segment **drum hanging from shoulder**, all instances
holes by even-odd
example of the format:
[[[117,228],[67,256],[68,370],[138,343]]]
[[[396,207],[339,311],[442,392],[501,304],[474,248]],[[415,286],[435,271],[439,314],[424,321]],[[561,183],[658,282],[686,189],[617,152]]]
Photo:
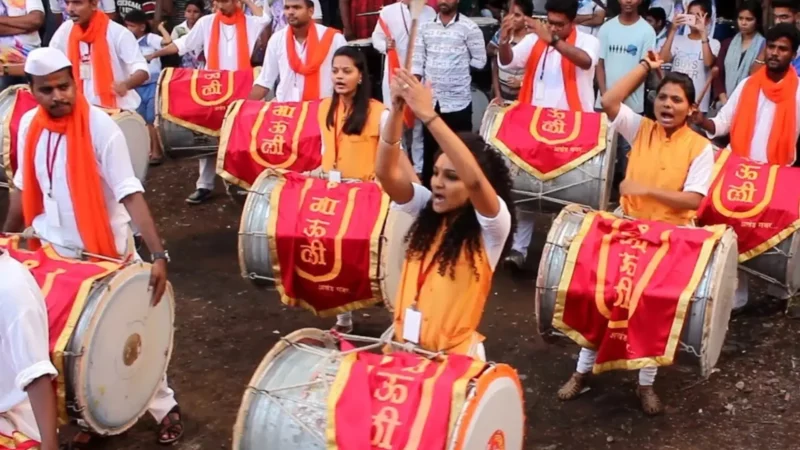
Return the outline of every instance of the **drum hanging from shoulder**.
[[[0,160],[0,187],[9,188],[13,181],[13,174],[16,169],[16,161],[17,145],[16,138],[18,131],[19,120],[24,113],[37,106],[36,102],[27,85],[21,84],[11,86],[0,92],[0,138],[2,145],[2,156]]]
[[[796,231],[773,247],[757,256],[741,264],[746,271],[775,284],[786,290],[786,295],[793,295],[800,291],[800,231]]]
[[[135,175],[143,184],[146,180],[149,167],[150,145],[149,133],[145,121],[138,113],[130,111],[114,110],[106,110],[121,129],[126,141]]]
[[[691,298],[683,327],[676,357],[677,362],[699,366],[701,376],[708,376],[719,359],[728,327],[736,285],[737,267],[737,250],[735,233],[728,228],[714,248],[704,272]],[[545,332],[553,328],[553,319],[569,250],[584,223],[588,210],[577,205],[571,205],[564,208],[552,224],[543,251],[536,281],[536,306],[539,332]]]
[[[597,210],[608,210],[612,186],[617,134],[608,125],[605,116],[595,113],[579,113],[582,118],[591,117],[596,122],[591,130],[595,137],[590,138],[588,128],[578,120],[575,113],[565,112],[565,117],[555,120],[549,130],[559,132],[557,137],[543,130],[529,131],[547,122],[546,112],[537,115],[536,109],[560,114],[559,110],[518,104],[502,105],[494,103],[487,108],[480,127],[480,135],[504,156],[511,171],[514,192],[518,208],[534,211],[556,211],[568,204],[581,204]],[[527,122],[514,124],[515,139],[523,139],[534,142],[546,142],[546,152],[553,154],[551,162],[547,153],[543,154],[536,165],[530,164],[514,153],[516,149],[513,143],[505,145],[499,136],[501,127],[508,127],[517,116]],[[563,159],[562,155],[570,155],[574,148],[581,148],[572,160]],[[525,113],[510,117],[506,115],[514,108]],[[582,146],[573,146],[572,143],[584,141]],[[537,139],[533,133],[541,134]],[[587,152],[587,146],[594,149]],[[535,121],[531,116],[540,118]]]
[[[255,284],[273,286],[277,280],[275,268],[279,264],[275,259],[276,254],[272,244],[274,236],[270,230],[271,216],[275,210],[272,206],[273,192],[282,177],[281,173],[273,170],[265,170],[253,185],[247,197],[240,222],[238,246],[239,262],[243,277],[251,279]],[[376,224],[380,231],[377,248],[378,258],[377,279],[373,281],[379,285],[381,299],[386,307],[392,310],[399,283],[406,250],[404,238],[414,219],[410,215],[389,208],[382,225]],[[298,220],[296,215],[288,215],[283,220]],[[357,181],[345,182],[354,185],[363,182]]]
[[[301,329],[284,338],[270,350],[254,374],[242,400],[233,433],[233,450],[259,450],[263,449],[300,450],[325,449],[335,430],[327,430],[329,421],[334,419],[328,402],[336,393],[332,391],[344,359],[337,339],[330,333],[315,329]],[[522,450],[525,419],[521,384],[515,371],[505,364],[481,364],[476,375],[466,383],[458,382],[452,387],[453,395],[467,399],[460,409],[444,408],[450,412],[445,429],[437,430],[440,436],[444,434],[447,450],[495,449]],[[364,351],[382,344],[376,339],[347,336],[347,338],[373,344],[355,351]],[[431,391],[426,389],[420,402],[430,401]],[[439,419],[433,412],[429,412],[429,420]],[[431,360],[429,364],[442,365],[441,361]]]

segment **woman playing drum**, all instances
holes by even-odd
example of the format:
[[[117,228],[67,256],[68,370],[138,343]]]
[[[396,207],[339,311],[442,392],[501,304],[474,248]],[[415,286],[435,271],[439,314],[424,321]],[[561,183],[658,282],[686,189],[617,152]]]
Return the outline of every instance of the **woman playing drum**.
[[[644,81],[652,70],[658,70],[663,62],[651,51],[646,59],[602,96],[602,105],[614,128],[627,140],[632,143],[625,179],[620,185],[621,203],[625,215],[640,219],[661,221],[679,225],[688,225],[709,188],[713,164],[713,153],[709,140],[690,129],[686,120],[696,108],[694,87],[690,78],[683,74],[669,73],[659,82],[655,104],[656,122],[635,113],[622,102]],[[569,380],[557,393],[561,400],[575,399],[580,393],[598,354],[593,350],[583,348],[580,353],[576,371]],[[653,415],[661,412],[663,408],[653,388],[657,367],[649,366],[640,370],[638,392],[644,412]]]
[[[510,199],[511,180],[508,170],[499,154],[493,151],[476,135],[467,133],[458,135],[449,128],[434,111],[430,87],[424,86],[405,69],[397,72],[392,84],[393,108],[379,145],[376,173],[380,182],[393,201],[392,207],[417,217],[407,236],[408,248],[395,307],[395,334],[397,340],[412,342],[428,350],[453,352],[485,358],[481,335],[476,332],[491,285],[494,270],[506,246],[508,237],[513,227],[513,205]],[[423,121],[443,151],[436,156],[430,190],[424,187],[403,168],[399,144],[402,128],[402,111],[404,102]]]

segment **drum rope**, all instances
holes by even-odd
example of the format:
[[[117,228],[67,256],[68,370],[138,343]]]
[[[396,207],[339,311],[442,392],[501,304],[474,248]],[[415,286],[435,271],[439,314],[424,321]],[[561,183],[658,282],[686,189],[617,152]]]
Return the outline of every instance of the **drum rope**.
[[[127,260],[119,258],[114,258],[89,252],[74,247],[66,246],[58,246],[79,255],[83,259],[93,258],[98,260],[120,264],[125,264]],[[2,234],[9,236],[18,236],[23,239],[27,240],[34,239],[43,239],[30,228],[20,233],[18,232],[5,232]]]
[[[312,436],[317,441],[324,446],[326,445],[326,440],[316,431],[312,429],[281,403],[278,398],[272,395],[268,391],[264,390],[257,390],[260,394],[265,396],[275,404],[276,404],[281,411],[285,414],[291,418],[302,428]]]
[[[696,350],[693,346],[683,343],[685,342],[679,341],[679,345],[681,346],[681,350],[685,352],[689,353],[698,358],[698,359],[702,357],[700,353],[696,351]]]
[[[743,271],[749,274],[760,278],[765,281],[787,289],[788,291],[788,285],[779,281],[774,278],[759,272],[755,270],[740,264],[738,268]]]

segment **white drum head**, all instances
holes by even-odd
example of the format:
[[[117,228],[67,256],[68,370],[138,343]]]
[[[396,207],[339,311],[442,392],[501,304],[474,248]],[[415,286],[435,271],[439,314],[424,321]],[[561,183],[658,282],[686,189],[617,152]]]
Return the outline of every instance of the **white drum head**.
[[[457,422],[454,434],[455,438],[448,447],[449,450],[471,450],[476,449],[499,450],[521,450],[523,446],[525,420],[522,389],[518,376],[510,366],[498,365],[488,369],[478,379]]]
[[[737,283],[738,249],[736,237],[732,230],[728,229],[717,245],[713,261],[713,276],[711,280],[711,300],[707,306],[703,336],[701,364],[701,376],[706,377],[710,376],[720,357],[729,325]]]
[[[151,307],[151,296],[148,290],[150,267],[143,264],[132,264],[112,275],[106,286],[104,281],[100,288],[93,290],[89,302],[83,312],[69,346],[72,351],[79,350],[83,355],[76,362],[77,369],[71,381],[76,402],[84,409],[80,414],[92,430],[100,434],[119,434],[132,427],[146,410],[166,372],[172,349],[174,313],[174,296],[170,285],[157,307]]]
[[[386,240],[381,243],[381,273],[383,277],[381,284],[385,305],[389,311],[393,312],[400,282],[403,265],[407,248],[405,237],[414,220],[412,216],[406,213],[392,209],[390,209],[387,215],[384,233]]]
[[[489,106],[489,99],[485,93],[473,87],[471,88],[472,96],[472,115],[473,131],[477,133],[480,132],[482,122],[484,114]]]
[[[136,177],[144,184],[146,177],[149,166],[150,142],[150,136],[145,123],[141,116],[135,113],[128,111],[124,111],[118,114],[112,115],[112,117],[122,130],[124,136],[129,150],[132,163]]]

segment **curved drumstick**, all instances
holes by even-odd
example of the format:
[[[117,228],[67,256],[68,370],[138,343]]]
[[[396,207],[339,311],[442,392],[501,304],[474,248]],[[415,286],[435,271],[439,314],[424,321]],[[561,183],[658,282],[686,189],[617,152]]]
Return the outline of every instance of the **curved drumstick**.
[[[404,62],[404,65],[407,70],[411,71],[412,67],[413,56],[415,43],[419,22],[419,18],[423,10],[426,3],[425,0],[411,0],[409,5],[411,20],[411,25],[409,29],[409,37],[406,58]]]
[[[126,260],[118,258],[114,258],[88,252],[73,247],[65,246],[61,246],[61,247],[80,255],[84,258],[92,258],[113,263],[124,264]],[[36,239],[43,239],[30,228],[22,232],[4,232],[0,234],[8,236],[17,236],[25,240]]]
[[[712,69],[709,77],[705,85],[696,100],[699,104],[708,92],[714,80],[719,74],[719,68],[715,66]]]

